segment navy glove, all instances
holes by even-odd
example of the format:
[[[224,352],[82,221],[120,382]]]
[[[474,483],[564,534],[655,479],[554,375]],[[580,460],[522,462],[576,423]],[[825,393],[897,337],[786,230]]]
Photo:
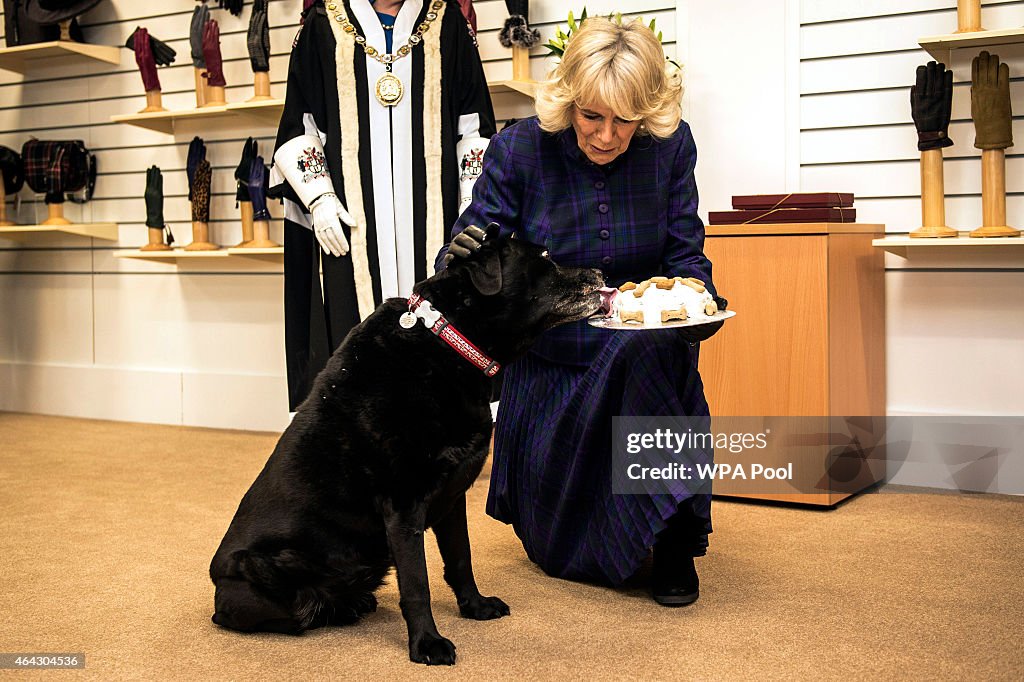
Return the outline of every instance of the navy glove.
[[[697,343],[705,340],[716,334],[725,322],[721,320],[716,322],[688,327],[679,328],[679,330],[688,343]]]
[[[257,221],[262,220],[270,220],[271,216],[268,210],[266,198],[267,190],[267,178],[268,172],[262,156],[257,156],[252,160],[248,183],[248,191],[253,207],[253,219]]]
[[[188,152],[186,169],[189,187],[189,201],[194,201],[194,191],[196,172],[200,162],[204,161],[206,157],[206,147],[204,141],[196,135],[190,144]]]

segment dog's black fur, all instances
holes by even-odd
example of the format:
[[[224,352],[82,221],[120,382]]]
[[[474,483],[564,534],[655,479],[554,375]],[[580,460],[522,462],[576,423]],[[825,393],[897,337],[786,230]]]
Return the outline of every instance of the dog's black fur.
[[[352,623],[377,607],[374,594],[393,564],[397,569],[401,609],[408,626],[410,659],[427,664],[453,664],[455,645],[438,633],[432,616],[424,553],[424,529],[433,527],[444,563],[444,578],[454,592],[463,617],[493,620],[510,613],[499,598],[481,596],[472,572],[464,493],[480,473],[487,455],[492,423],[489,407],[490,379],[419,323],[405,330],[397,322],[408,307],[403,299],[389,299],[349,334],[319,376],[264,468],[242,500],[209,570],[216,587],[214,623],[237,630],[297,633],[324,625]],[[542,331],[558,324],[586,317],[597,310],[602,279],[600,271],[558,268],[539,247],[516,239],[498,239],[493,231],[480,249],[414,288],[480,349],[503,364],[522,355]]]

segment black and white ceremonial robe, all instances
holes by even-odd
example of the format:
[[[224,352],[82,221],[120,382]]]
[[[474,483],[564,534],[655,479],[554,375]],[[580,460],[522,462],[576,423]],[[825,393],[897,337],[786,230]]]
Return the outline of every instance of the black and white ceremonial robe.
[[[458,139],[489,138],[495,133],[494,115],[475,37],[455,0],[433,10],[433,0],[405,0],[394,24],[393,50],[407,43],[431,10],[439,14],[408,56],[393,62],[393,73],[402,81],[405,94],[396,106],[384,107],[375,96],[375,82],[385,71],[384,65],[368,56],[338,21],[347,17],[370,46],[385,51],[385,33],[369,0],[326,0],[311,7],[291,54],[285,107],[278,132],[277,148],[300,135],[317,135],[323,143],[326,161],[335,192],[357,224],[353,229],[343,226],[352,251],[339,258],[323,252],[312,233],[309,214],[280,172],[272,173],[270,194],[285,199],[285,321],[290,410],[305,399],[315,377],[347,332],[386,298],[410,295],[413,284],[433,273],[433,261],[460,212],[460,160],[455,156]]]

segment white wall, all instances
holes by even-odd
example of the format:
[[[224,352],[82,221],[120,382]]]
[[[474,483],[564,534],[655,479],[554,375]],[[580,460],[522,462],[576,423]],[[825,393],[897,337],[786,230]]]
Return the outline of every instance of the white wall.
[[[185,260],[179,265],[113,258],[114,251],[146,243],[144,191],[146,167],[156,162],[164,171],[167,218],[180,243],[190,242],[190,217],[184,168],[188,143],[195,133],[205,137],[215,174],[211,226],[213,241],[230,246],[242,238],[234,203],[233,173],[244,137],[255,134],[268,157],[276,129],[250,121],[242,125],[204,123],[182,125],[173,136],[109,122],[110,115],[136,112],[144,106],[141,82],[131,53],[122,49],[120,66],[56,61],[41,62],[26,76],[0,70],[0,143],[19,150],[26,139],[83,139],[97,155],[100,172],[95,200],[83,207],[66,204],[68,216],[77,221],[120,223],[118,243],[76,238],[37,238],[22,242],[0,239],[0,409],[100,418],[250,429],[280,430],[287,422],[283,327],[282,267],[279,263],[237,258],[206,263]],[[193,78],[187,35],[194,0],[155,3],[109,0],[80,19],[88,42],[119,46],[138,24],[178,50],[176,65],[159,70],[167,109],[194,107]],[[221,30],[229,102],[251,97],[251,76],[244,39],[251,3],[239,19],[214,8]],[[510,52],[498,44],[497,33],[507,13],[501,0],[476,2],[481,53],[489,79],[499,80],[511,77]],[[282,97],[289,53],[303,0],[270,1],[273,93]],[[671,50],[675,40],[674,0],[647,0],[625,4],[604,0],[586,3],[593,13],[632,8],[649,20],[656,17]],[[569,11],[562,3],[532,2],[531,21],[547,39]],[[533,106],[517,95],[497,95],[494,102],[499,119],[531,115]],[[24,224],[40,222],[46,209],[24,189],[15,219]],[[539,46],[530,63],[535,77],[542,79],[550,65]],[[281,240],[281,221],[273,221],[272,237]],[[279,218],[281,207],[271,204],[272,213]]]

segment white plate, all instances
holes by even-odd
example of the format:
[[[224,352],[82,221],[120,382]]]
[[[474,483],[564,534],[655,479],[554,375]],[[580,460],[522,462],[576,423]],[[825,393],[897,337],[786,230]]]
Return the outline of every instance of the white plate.
[[[717,313],[709,318],[704,316],[682,320],[675,320],[655,326],[646,326],[637,322],[621,322],[611,317],[592,317],[587,320],[590,325],[599,328],[615,330],[627,330],[632,331],[655,330],[698,326],[712,323],[728,319],[736,315],[736,311],[726,310]]]

